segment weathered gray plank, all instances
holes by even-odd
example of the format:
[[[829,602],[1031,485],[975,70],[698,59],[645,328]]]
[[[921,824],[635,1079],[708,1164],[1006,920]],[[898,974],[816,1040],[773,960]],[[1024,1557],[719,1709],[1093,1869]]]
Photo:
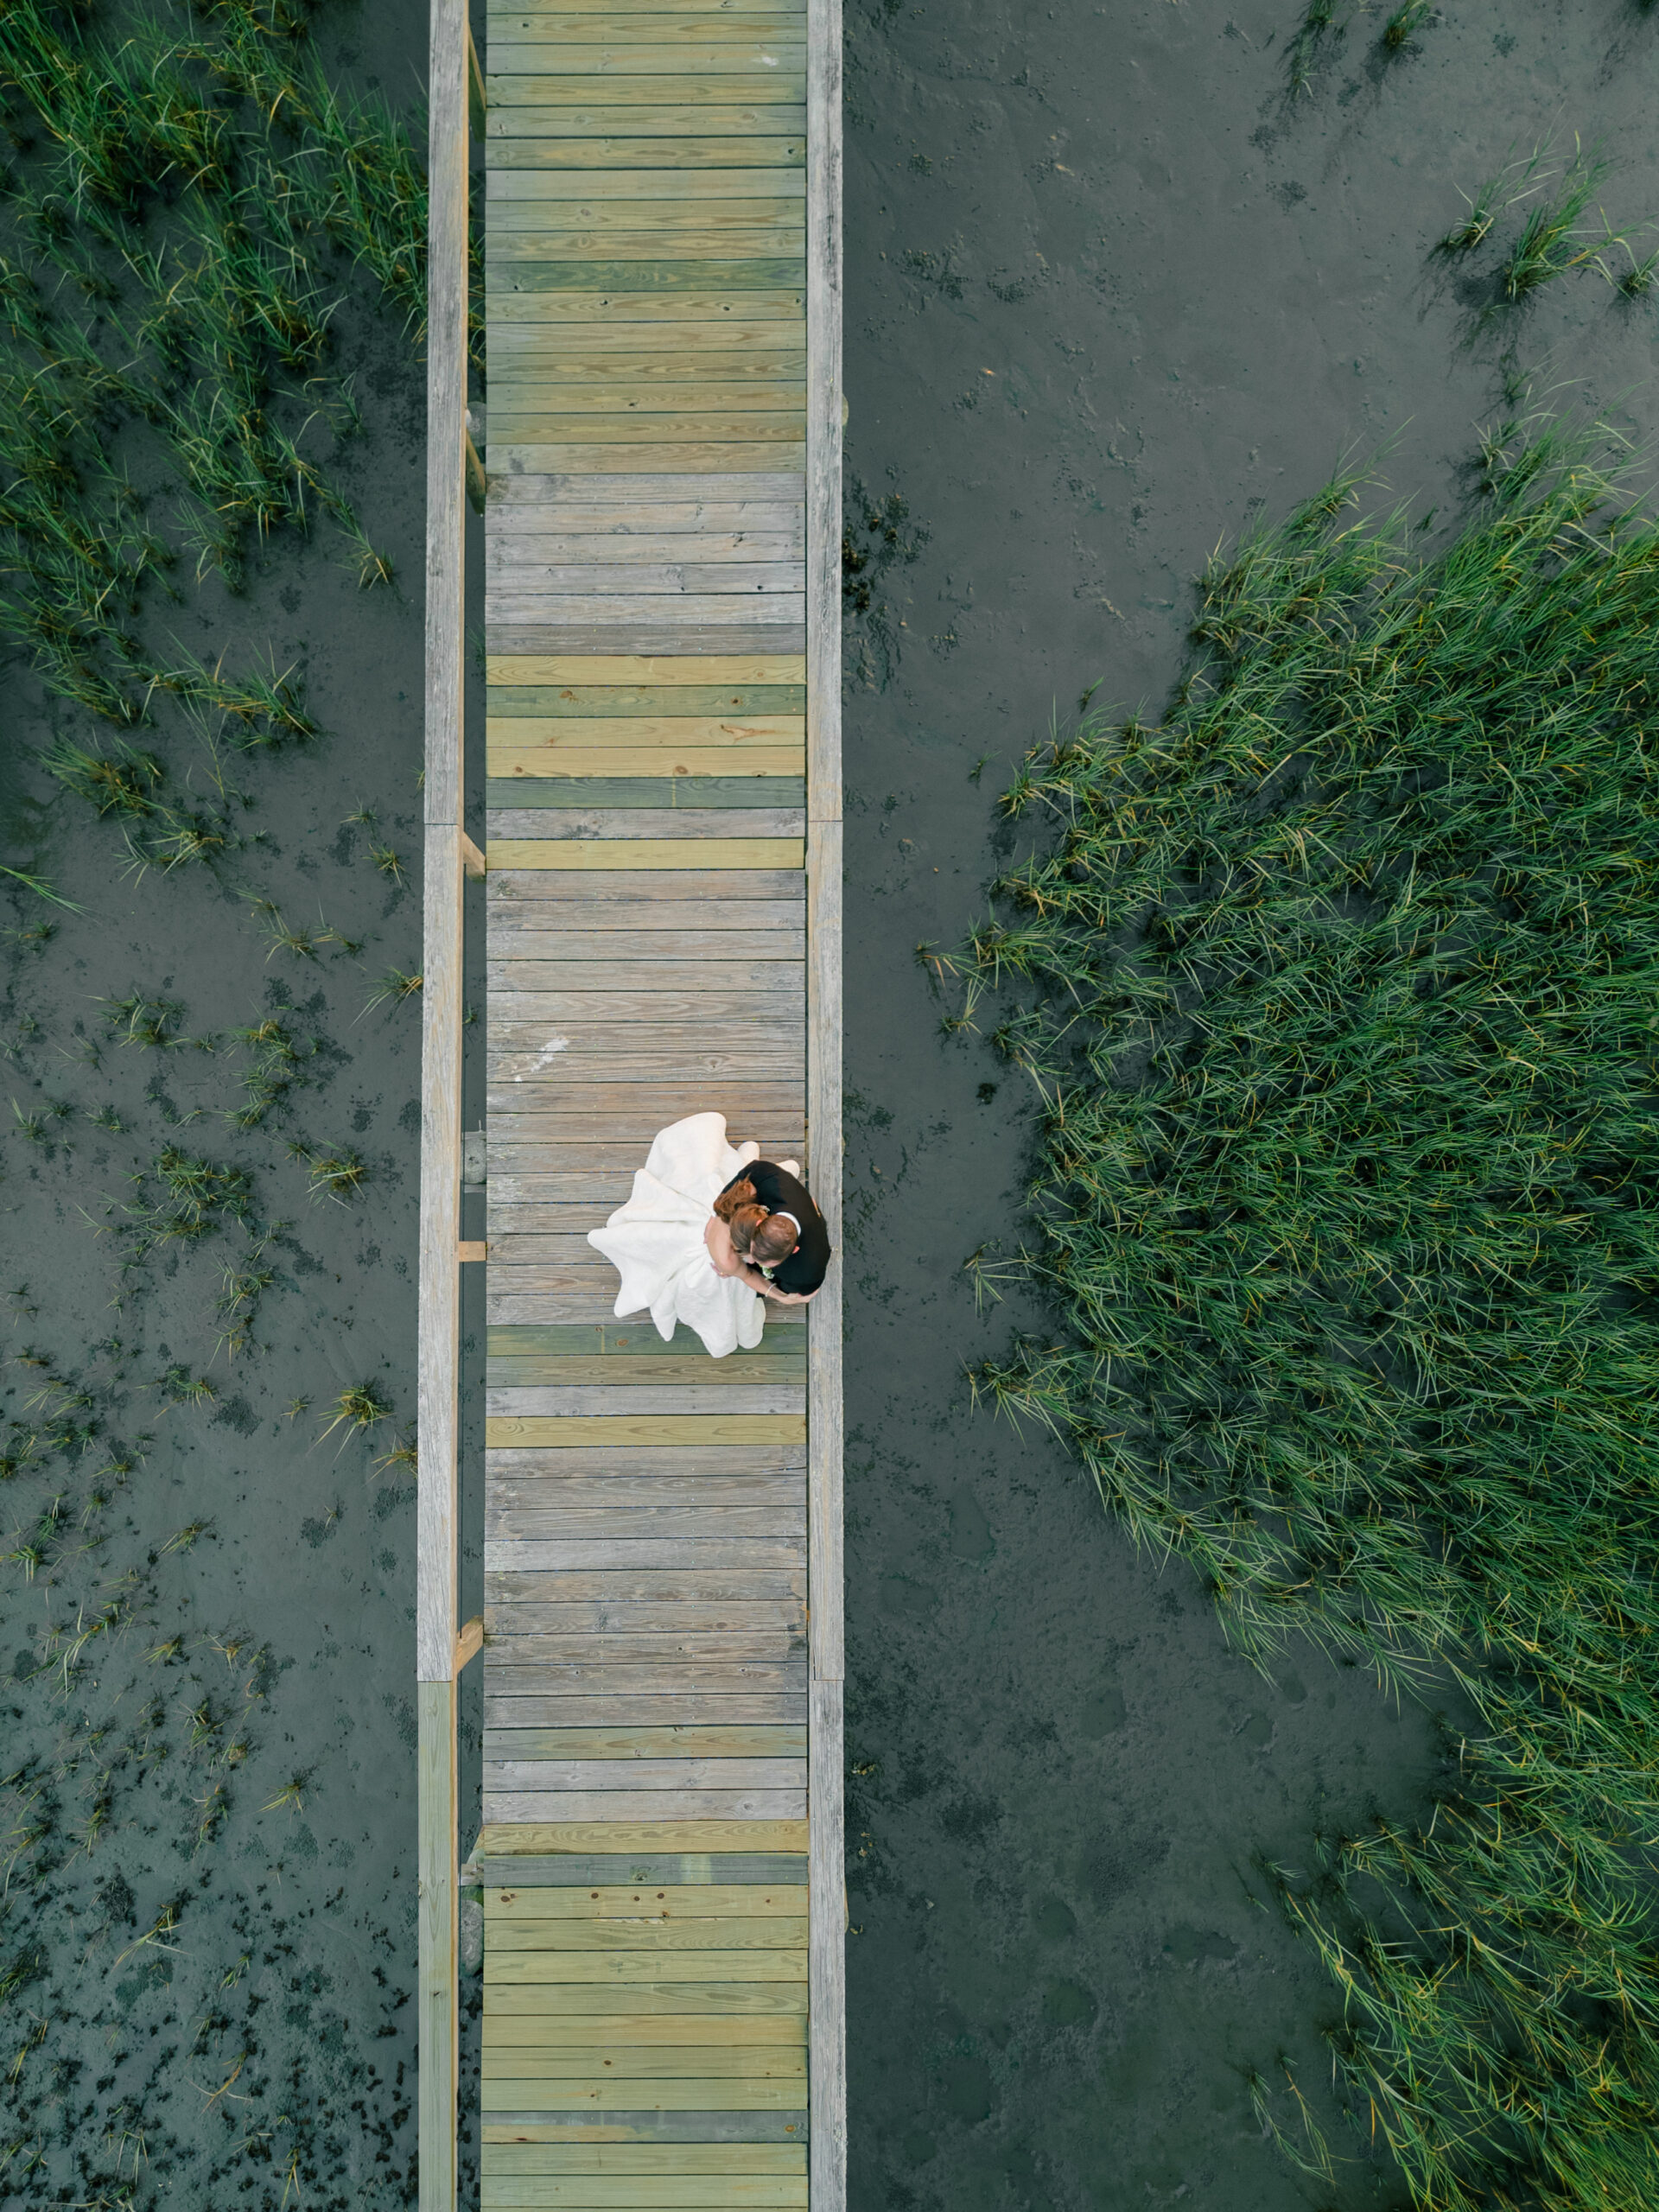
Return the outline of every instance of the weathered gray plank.
[[[549,1694],[493,1695],[486,1687],[483,1704],[485,1728],[562,1727],[740,1724],[806,1724],[807,1693],[683,1689],[671,1682],[648,1694],[632,1695],[613,1693],[591,1696]]]
[[[626,172],[608,169],[524,172],[503,162],[498,148],[491,148],[493,162],[486,181],[486,199],[490,208],[512,201],[569,201],[615,207],[636,201],[677,204],[690,187],[699,203],[717,200],[775,200],[804,201],[804,168],[702,167],[690,181],[677,169],[638,167]]]
[[[769,508],[800,506],[804,496],[802,476],[791,472],[775,471],[681,474],[634,474],[571,475],[529,472],[505,478],[499,489],[494,513],[513,507],[574,515],[583,510],[604,512],[625,503],[648,517],[654,507],[708,505],[722,507],[752,503]],[[623,341],[613,337],[603,344],[587,332],[562,323],[549,327],[548,345],[563,359],[575,359],[583,350],[613,353]],[[754,346],[766,343],[762,333],[715,322],[706,327],[708,341],[732,347],[740,360],[752,359]],[[671,680],[663,671],[638,667],[626,671],[569,671],[569,680],[591,684],[627,681],[658,683]],[[755,671],[741,679],[728,671],[687,671],[679,680],[693,683],[736,681],[803,683],[804,671],[764,676]],[[698,346],[700,330],[675,322],[664,333],[664,348],[681,359]],[[492,683],[559,682],[558,677],[512,673],[491,677]],[[634,364],[628,373],[641,373],[637,352],[622,357]],[[804,351],[797,356],[804,369]]]
[[[804,1413],[807,1407],[804,1380],[799,1382],[759,1384],[735,1382],[610,1385],[579,1384],[487,1389],[485,1408],[489,1415],[569,1415],[619,1413]]]
[[[744,1653],[689,1654],[655,1638],[651,1652],[642,1653],[603,1643],[584,1654],[548,1648],[515,1656],[517,1648],[486,1645],[486,1698],[627,1696],[805,1695],[808,1686],[804,1651],[779,1657],[755,1657]]]
[[[643,992],[664,982],[663,969],[655,961],[623,956],[602,961],[498,958],[489,963],[488,979],[492,1007],[507,1003],[520,1016],[542,1014],[563,994]],[[674,992],[705,988],[718,991],[788,994],[799,987],[804,973],[800,958],[743,956],[675,963],[668,988]],[[757,834],[786,834],[793,817],[780,817],[776,833],[762,829]]]
[[[631,1578],[625,1586],[640,1586],[631,1579],[646,1572],[671,1572],[702,1592],[712,1586],[733,1586],[732,1575],[766,1571],[783,1579],[778,1586],[798,1587],[805,1567],[805,1533],[804,1525],[786,1537],[765,1539],[734,1535],[721,1538],[707,1533],[688,1537],[671,1535],[575,1538],[524,1537],[492,1533],[485,1539],[486,1576],[557,1574],[560,1591],[575,1591],[570,1576],[606,1573]],[[513,1594],[497,1583],[498,1594]]]
[[[682,1820],[760,1821],[794,1820],[805,1817],[806,1794],[804,1790],[701,1791],[520,1792],[485,1790],[482,1814],[486,1823],[662,1821]],[[684,1962],[677,1955],[672,1964],[664,1958],[662,1969],[666,1975],[681,1970]]]
[[[609,562],[564,566],[514,555],[499,555],[487,563],[489,620],[548,619],[539,602],[550,597],[579,602],[596,598],[638,600],[646,595],[672,594],[693,607],[701,599],[737,594],[800,599],[805,589],[804,563],[787,558],[700,562],[688,552],[687,557],[652,563],[641,559],[625,564]],[[643,434],[648,431],[657,417],[641,416],[637,425]],[[548,433],[554,439],[561,434],[556,423]]]
[[[780,918],[793,920],[801,916],[806,892],[802,874],[794,869],[689,869],[659,873],[647,879],[625,870],[588,873],[577,881],[537,871],[492,871],[487,885],[493,950],[496,919],[543,928],[573,925],[556,911],[562,906],[584,916],[583,926],[594,928],[595,910],[611,906],[637,910],[632,927],[678,926],[679,917],[665,924],[647,919],[648,910],[662,905],[694,901],[705,912],[757,901],[789,901]],[[760,926],[760,915],[751,906],[751,917],[735,916],[737,926]]]
[[[805,1758],[559,1758],[520,1759],[492,1758],[486,1751],[482,1766],[486,1789],[562,1790],[664,1789],[688,1791],[806,1789]]]

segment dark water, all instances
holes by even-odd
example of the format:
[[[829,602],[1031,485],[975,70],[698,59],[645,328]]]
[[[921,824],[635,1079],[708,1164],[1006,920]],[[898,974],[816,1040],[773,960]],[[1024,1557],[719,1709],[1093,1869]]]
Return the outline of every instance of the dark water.
[[[1303,2180],[1259,2138],[1243,2077],[1287,2057],[1320,2110],[1329,2068],[1318,2033],[1338,2010],[1318,1961],[1255,1902],[1253,1853],[1306,1868],[1316,1828],[1419,1811],[1438,1756],[1430,1716],[1393,1708],[1369,1680],[1298,1651],[1270,1685],[1228,1653],[1190,1572],[1135,1555],[1056,1448],[969,1411],[963,1369],[1007,1333],[1008,1308],[977,1319],[960,1263],[984,1243],[1016,1243],[1026,1098],[986,1046],[946,1040],[915,946],[957,941],[1010,841],[990,804],[1011,764],[1098,682],[1103,700],[1159,706],[1179,670],[1193,575],[1218,539],[1317,489],[1345,453],[1383,446],[1389,496],[1450,513],[1479,426],[1500,413],[1500,351],[1555,399],[1650,423],[1655,306],[1624,306],[1595,275],[1555,283],[1526,317],[1468,341],[1471,304],[1431,250],[1483,179],[1547,136],[1606,137],[1612,222],[1644,219],[1653,207],[1655,21],[1620,7],[1459,8],[1397,60],[1381,56],[1378,17],[1358,18],[1300,104],[1284,99],[1287,5],[855,6],[848,24],[848,518],[854,550],[847,717],[849,1243],[849,1464],[852,2201],[855,2209],[1370,2205],[1403,2201],[1387,2170],[1357,2162],[1332,2190]]]
[[[1395,439],[1391,484],[1424,505],[1454,497],[1476,425],[1497,412],[1497,342],[1460,345],[1466,309],[1427,252],[1472,190],[1554,127],[1606,136],[1615,221],[1650,212],[1654,130],[1648,121],[1659,21],[1611,0],[1522,15],[1484,3],[1386,65],[1359,22],[1293,110],[1281,99],[1288,9],[856,8],[849,18],[849,1460],[852,2199],[855,2208],[1117,2207],[1205,2202],[1241,2212],[1322,2200],[1260,2142],[1243,2072],[1286,2055],[1316,2097],[1332,2002],[1317,1965],[1253,1896],[1252,1853],[1306,1865],[1314,1829],[1420,1806],[1437,1760],[1427,1716],[1395,1711],[1367,1681],[1294,1654],[1271,1685],[1230,1656],[1186,1569],[1135,1557],[1066,1463],[968,1409],[963,1370],[1009,1325],[976,1316],[958,1270],[984,1242],[1018,1238],[1021,1090],[982,1046],[945,1043],[917,942],[950,944],[980,908],[1002,842],[990,802],[1010,763],[1098,680],[1107,697],[1157,702],[1178,670],[1190,577],[1218,537],[1302,495],[1350,448]],[[382,2209],[408,2198],[413,2145],[413,1491],[372,1460],[411,1415],[417,1085],[413,1011],[359,1018],[380,969],[418,952],[418,868],[405,890],[378,873],[353,811],[378,809],[379,836],[417,856],[423,409],[419,371],[391,328],[359,314],[339,326],[367,403],[368,441],[338,464],[372,537],[397,556],[399,594],[358,594],[325,537],[273,545],[246,601],[191,595],[163,618],[194,651],[298,659],[330,739],[305,759],[253,765],[245,828],[264,833],[219,886],[201,874],[123,880],[118,837],[29,768],[27,753],[60,721],[16,664],[3,670],[5,861],[41,869],[83,906],[42,951],[6,941],[4,1090],[26,1114],[65,1103],[48,1148],[14,1124],[0,1147],[11,1351],[92,1378],[111,1433],[154,1434],[144,1464],[92,1530],[108,1542],[60,1577],[7,1567],[3,1770],[44,1775],[53,1830],[3,1901],[0,1963],[43,1957],[4,2006],[7,2202],[107,2202],[124,2178],[138,2202],[276,2206],[298,2148],[305,2204]],[[262,1313],[267,1353],[211,1364],[219,1254],[204,1245],[118,1313],[111,1249],[89,1224],[169,1141],[236,1160],[291,1224]],[[104,1047],[98,999],[164,992],[184,1004],[181,1028],[200,1034],[256,1019],[285,995],[323,1042],[290,1125],[240,1137],[218,1118],[238,1098],[236,1056]],[[1539,391],[1567,377],[1647,420],[1656,309],[1627,308],[1593,276],[1556,286],[1518,329]],[[425,20],[416,5],[324,16],[331,60],[401,99],[425,73]],[[130,1567],[148,1609],[70,1693],[31,1676],[52,1625]],[[289,1135],[356,1144],[373,1172],[352,1208],[308,1204]],[[365,943],[313,963],[270,957],[242,893]],[[397,1409],[372,1442],[319,1445],[314,1411],[371,1378]],[[81,1503],[88,1468],[65,1462],[0,1491],[0,1527],[24,1540],[54,1486]],[[155,1381],[170,1363],[214,1378],[207,1407],[162,1408]],[[1398,2202],[1387,2177],[1357,2166],[1322,2196],[1344,2208]],[[190,1728],[205,1698],[250,1751],[233,1766]],[[200,1801],[217,1778],[229,1808],[210,1849],[192,1840]],[[39,1370],[9,1368],[3,1410],[23,1421]],[[257,1699],[225,1649],[266,1650]],[[181,1898],[175,1942],[131,1948]],[[188,1554],[162,1548],[196,1520],[213,1527]],[[111,1774],[113,1821],[86,1842]],[[84,1119],[112,1103],[123,1136]]]

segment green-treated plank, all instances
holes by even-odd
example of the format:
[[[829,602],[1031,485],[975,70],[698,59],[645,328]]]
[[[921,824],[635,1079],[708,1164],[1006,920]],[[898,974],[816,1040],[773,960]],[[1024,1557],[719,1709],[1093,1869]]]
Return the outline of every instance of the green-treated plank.
[[[805,2109],[772,2112],[652,2112],[541,2113],[508,2113],[492,2114],[481,2123],[480,2140],[484,2143],[652,2144],[807,2145],[810,2134]]]
[[[486,1987],[518,1987],[578,1985],[616,1988],[635,1984],[653,1986],[667,1980],[689,1987],[706,1984],[728,1986],[804,1983],[807,1960],[804,1946],[784,1950],[695,1949],[669,1955],[652,1942],[644,1948],[599,1954],[569,1951],[508,1949],[486,1945],[483,1969]]]
[[[613,1357],[683,1357],[694,1361],[708,1357],[701,1339],[688,1327],[677,1325],[673,1336],[665,1341],[648,1321],[558,1325],[493,1325],[486,1332],[486,1351],[491,1357],[571,1356],[601,1354]],[[778,1347],[768,1338],[753,1351],[738,1351],[730,1357],[734,1366],[777,1352],[804,1358],[804,1344]]]
[[[764,1446],[805,1443],[804,1418],[796,1415],[715,1415],[490,1418],[486,1422],[486,1444],[493,1447],[537,1447],[557,1449],[581,1446]]]
[[[683,779],[689,785],[712,780],[729,782],[739,775],[767,780],[755,786],[764,796],[773,789],[772,779],[804,775],[804,745],[778,747],[687,747],[670,751],[663,748],[597,747],[525,752],[495,749],[486,755],[487,779],[514,795],[518,779],[563,779],[571,785],[573,802],[585,806],[594,803],[588,795],[588,779]],[[503,801],[515,806],[535,803],[529,798],[512,795]]]
[[[580,2084],[510,2078],[496,2079],[486,2075],[481,2082],[480,2105],[483,2111],[610,2109],[790,2109],[799,2106],[802,2093],[799,2082],[792,2080],[715,2078]]]
[[[636,259],[505,260],[495,265],[494,285],[509,292],[650,291],[664,294],[706,292],[715,286],[729,290],[770,290],[798,284],[804,280],[804,263],[799,256],[779,255],[716,259],[658,258]]]
[[[651,1957],[707,1956],[719,1943],[722,1958],[735,1953],[791,1953],[805,1958],[807,1920],[741,1920],[727,1916],[704,1922],[666,1918],[643,1912],[634,1920],[513,1919],[505,1927],[518,1957],[549,1955],[582,1960],[620,1956],[648,1942]],[[486,1919],[486,1942],[502,1940],[503,1928]]]
[[[486,2139],[481,2163],[484,2173],[568,2173],[661,2175],[791,2175],[805,2172],[805,2147],[785,2144],[601,2145],[491,2142]],[[803,2063],[798,2054],[788,2054],[788,2063],[798,2067]],[[771,2065],[755,2069],[760,2075],[777,2070]],[[723,2065],[709,2069],[711,2075],[730,2070]]]
[[[487,696],[493,697],[497,686],[543,687],[569,683],[582,686],[639,684],[644,687],[717,684],[796,685],[804,683],[804,659],[799,654],[780,653],[707,655],[588,654],[574,653],[492,653],[486,657]],[[552,485],[545,496],[569,498],[574,506],[588,495],[607,499],[614,495],[602,487]]]
[[[485,1986],[485,2013],[546,2018],[568,2015],[582,2017],[585,2033],[594,2033],[591,2022],[608,2015],[692,2017],[747,2021],[753,2016],[804,2017],[807,1999],[804,1981],[779,1982],[734,1979],[721,1983],[691,1981],[678,1974],[677,1965],[650,1983],[491,1981]]]
[[[486,720],[486,747],[491,752],[574,747],[682,748],[688,747],[773,747],[805,741],[805,715],[780,713],[608,716],[518,715],[497,720],[492,703]]]
[[[618,2208],[637,2208],[637,2212],[805,2212],[808,2183],[804,2173],[797,2179],[743,2176],[666,2177],[577,2176],[536,2178],[525,2174],[493,2179],[486,2170],[480,2182],[480,2212],[537,2212],[550,2207],[553,2212],[618,2212]]]
[[[515,685],[492,685],[488,694],[489,721],[616,720],[705,719],[718,722],[733,719],[784,718],[783,726],[804,731],[805,687],[785,684],[752,687],[687,684],[679,686]]]
[[[490,865],[505,868],[586,871],[621,868],[641,869],[683,868],[686,863],[686,845],[675,840],[641,840],[599,842],[506,839],[491,842]],[[798,838],[702,840],[696,848],[706,866],[721,868],[784,868],[804,867],[804,845]]]
[[[487,150],[491,163],[513,172],[575,170],[585,175],[607,169],[625,174],[639,169],[671,168],[697,175],[747,165],[765,175],[804,170],[804,138],[793,135],[723,137],[590,137],[584,133],[543,137],[522,135],[529,126],[524,110],[513,109],[491,119]]]
[[[706,777],[606,778],[597,774],[577,785],[569,779],[537,778],[492,778],[486,783],[486,806],[492,809],[536,807],[563,810],[602,806],[673,809],[715,808],[742,810],[804,804],[804,777]]]
[[[621,115],[625,130],[639,136],[639,115],[649,112],[675,112],[695,129],[701,111],[795,111],[785,129],[798,129],[806,95],[804,61],[773,70],[751,66],[683,75],[674,73],[672,55],[664,55],[663,67],[650,73],[629,73],[626,83],[596,81],[592,73],[560,74],[541,67],[505,74],[490,72],[486,79],[487,107],[495,113],[529,108],[544,116],[562,109],[575,114]],[[722,133],[741,131],[743,124],[721,122],[712,126]],[[608,122],[594,135],[609,135]]]
[[[631,83],[647,80],[659,98],[664,88],[713,81],[717,99],[730,79],[740,79],[749,96],[777,85],[785,98],[804,92],[805,47],[798,26],[789,40],[771,39],[737,30],[718,38],[689,36],[671,41],[613,38],[602,41],[528,40],[508,35],[489,41],[491,83],[524,78],[557,80],[562,89],[575,79],[582,85],[582,97],[592,100],[600,79],[608,98],[623,101]]]
[[[808,1890],[804,1880],[766,1882],[703,1882],[620,1883],[486,1885],[485,1904],[487,1924],[493,1928],[537,1920],[592,1920],[635,1917],[643,1910],[706,1918],[802,1919],[808,1910]],[[544,1731],[536,1732],[547,1738],[617,1732]],[[802,1745],[804,1749],[804,1730],[797,1730]],[[709,1734],[742,1732],[709,1731]]]
[[[751,165],[724,169],[704,166],[688,184],[683,170],[641,166],[626,171],[601,169],[518,170],[504,165],[493,149],[486,185],[489,208],[515,201],[569,201],[617,207],[638,200],[694,199],[697,202],[731,200],[803,200],[804,194],[804,171],[790,168],[758,168]]]

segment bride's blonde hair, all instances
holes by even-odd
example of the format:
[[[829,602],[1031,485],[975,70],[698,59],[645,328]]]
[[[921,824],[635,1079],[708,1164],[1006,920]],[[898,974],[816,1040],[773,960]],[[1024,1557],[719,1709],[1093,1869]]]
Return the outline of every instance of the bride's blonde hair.
[[[734,1249],[742,1256],[753,1258],[759,1265],[773,1266],[789,1255],[798,1240],[798,1233],[791,1219],[768,1211],[760,1202],[753,1185],[747,1178],[722,1192],[715,1200],[714,1211],[727,1224]]]

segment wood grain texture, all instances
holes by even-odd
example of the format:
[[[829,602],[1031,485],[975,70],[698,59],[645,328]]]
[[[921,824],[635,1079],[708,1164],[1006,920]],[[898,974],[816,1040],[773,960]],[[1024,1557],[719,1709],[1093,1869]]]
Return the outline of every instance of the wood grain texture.
[[[680,1756],[706,1758],[748,1757],[805,1758],[807,1745],[805,1726],[728,1726],[486,1729],[485,1757],[523,1759],[559,1758],[629,1760]],[[587,1911],[588,1905],[577,1899],[568,1910]],[[795,1910],[806,1911],[804,1890]],[[617,1897],[633,1896],[637,1892],[618,1891]],[[761,1910],[759,1904],[745,1910]]]
[[[645,839],[610,842],[505,839],[491,844],[491,865],[508,868],[583,871],[623,868],[636,870],[682,869],[686,859],[685,845],[674,840]],[[776,869],[804,866],[804,842],[798,838],[709,838],[699,849],[699,857],[714,868],[737,869]]]
[[[808,1848],[807,1824],[804,1819],[755,1824],[698,1818],[654,1827],[626,1821],[530,1825],[521,1827],[481,1829],[474,1856],[611,1853],[630,1855],[642,1851],[688,1853],[754,1852],[805,1853]]]
[[[679,1416],[498,1419],[486,1421],[486,1443],[491,1446],[535,1446],[548,1449],[602,1446],[634,1447],[795,1445],[806,1440],[806,1422],[798,1415],[699,1415]]]
[[[632,809],[614,807],[571,808],[543,813],[534,810],[492,810],[487,824],[491,839],[534,841],[546,839],[607,841],[645,837],[685,840],[741,836],[790,839],[804,845],[806,823],[804,808],[745,809],[742,820],[733,822],[730,810],[687,808]]]

